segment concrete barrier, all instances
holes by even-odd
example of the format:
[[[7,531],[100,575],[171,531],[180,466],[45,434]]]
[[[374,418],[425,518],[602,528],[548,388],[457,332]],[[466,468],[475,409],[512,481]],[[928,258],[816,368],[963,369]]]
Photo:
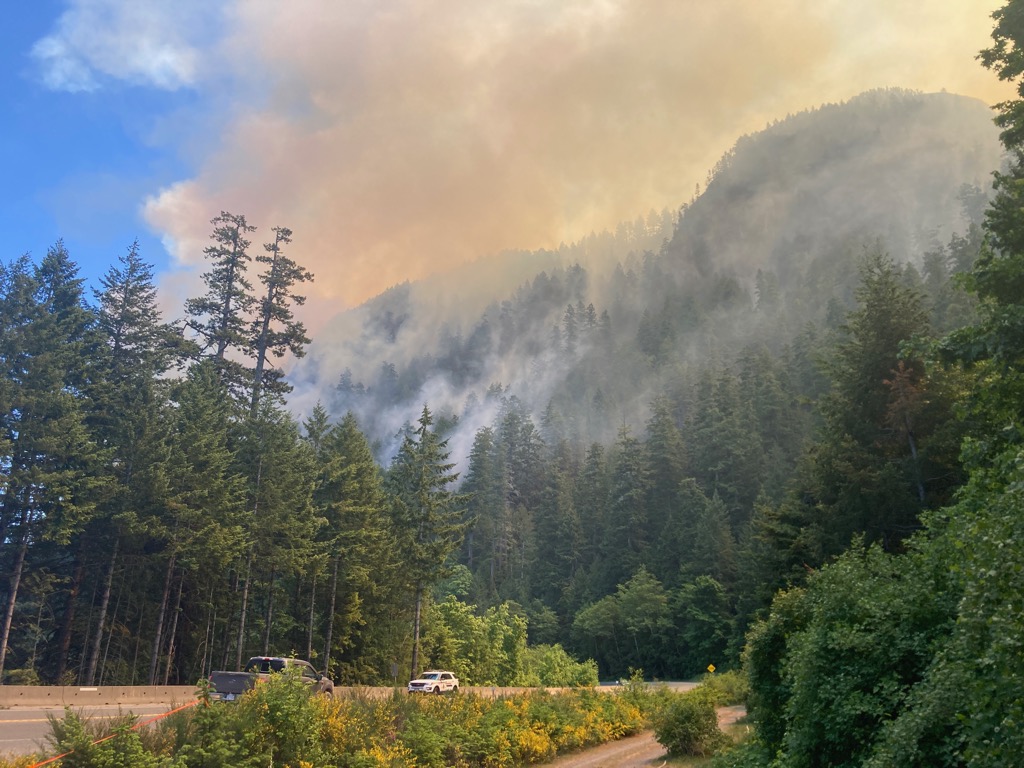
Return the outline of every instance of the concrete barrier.
[[[196,686],[32,686],[2,685],[0,689],[0,708],[5,709],[16,707],[50,707],[61,708],[65,706],[78,707],[106,705],[159,704],[185,703],[195,699]]]
[[[68,686],[34,686],[0,685],[0,709],[9,709],[17,707],[48,707],[61,708],[68,706],[75,708],[106,705],[161,705],[184,704],[195,699],[196,686],[100,686],[90,687]],[[396,688],[384,687],[336,687],[335,692],[336,697],[351,696],[364,696],[376,699],[386,698],[396,690],[405,694],[405,685]],[[527,688],[482,686],[478,687],[463,687],[462,692],[488,698],[496,698],[524,693],[534,689]],[[597,690],[614,693],[618,688],[598,686]],[[549,692],[557,693],[560,688],[547,688]],[[675,684],[689,687],[696,684]]]

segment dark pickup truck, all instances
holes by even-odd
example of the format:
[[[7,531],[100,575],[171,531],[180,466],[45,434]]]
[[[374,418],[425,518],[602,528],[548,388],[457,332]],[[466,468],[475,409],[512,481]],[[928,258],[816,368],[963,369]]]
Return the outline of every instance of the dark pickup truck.
[[[333,697],[334,685],[329,678],[317,672],[309,662],[295,658],[283,657],[255,656],[249,659],[241,672],[215,671],[209,676],[211,701],[233,701],[252,688],[260,681],[266,679],[272,674],[289,669],[297,670],[302,680],[310,686],[311,691]]]

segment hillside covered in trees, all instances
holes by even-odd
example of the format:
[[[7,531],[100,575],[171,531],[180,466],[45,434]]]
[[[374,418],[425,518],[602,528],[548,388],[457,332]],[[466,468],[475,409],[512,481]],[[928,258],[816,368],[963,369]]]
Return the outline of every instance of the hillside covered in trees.
[[[159,317],[152,268],[133,246],[89,293],[62,242],[40,259],[14,258],[0,269],[0,567],[3,573],[0,673],[4,681],[89,684],[188,683],[256,652],[297,653],[348,683],[384,683],[430,665],[453,668],[467,684],[566,683],[602,676],[690,677],[713,665],[750,668],[759,731],[747,755],[848,753],[873,739],[845,725],[888,721],[878,750],[929,745],[906,764],[928,764],[935,751],[980,750],[1000,718],[991,701],[1023,701],[1007,673],[1020,665],[991,628],[997,617],[1019,641],[1019,616],[995,608],[1016,591],[1020,476],[1020,247],[1015,164],[990,183],[1004,159],[987,108],[962,97],[889,90],[786,118],[738,142],[678,214],[655,213],[554,251],[500,255],[431,281],[398,286],[337,320],[312,343],[293,313],[311,276],[289,252],[291,231],[275,226],[261,249],[245,216],[223,212],[213,220],[203,295],[187,301],[178,321]],[[854,663],[876,687],[829,693],[820,663]],[[932,730],[974,705],[990,715],[931,740]],[[823,745],[816,713],[827,712],[847,741]],[[1004,109],[1005,148],[1016,152],[1016,112]],[[998,42],[987,63],[1013,68]]]

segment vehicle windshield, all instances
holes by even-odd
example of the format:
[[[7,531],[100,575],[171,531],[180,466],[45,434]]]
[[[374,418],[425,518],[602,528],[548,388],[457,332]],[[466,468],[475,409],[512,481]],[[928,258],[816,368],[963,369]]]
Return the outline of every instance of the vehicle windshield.
[[[285,660],[280,658],[254,658],[249,661],[244,670],[246,672],[261,672],[265,673],[272,672],[279,672],[285,668],[286,664]]]
[[[435,680],[439,678],[439,673],[433,672],[428,673],[424,673],[421,678],[427,680]]]

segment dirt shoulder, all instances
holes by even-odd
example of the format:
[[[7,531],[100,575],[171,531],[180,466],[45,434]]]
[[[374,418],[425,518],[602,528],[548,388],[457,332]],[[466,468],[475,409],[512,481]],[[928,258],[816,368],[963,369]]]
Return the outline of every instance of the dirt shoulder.
[[[550,768],[656,768],[662,765],[667,758],[665,750],[656,740],[652,731],[648,731],[641,734],[605,744],[582,752],[564,756],[546,765]],[[734,723],[746,713],[743,706],[718,708],[719,726],[723,727]]]

